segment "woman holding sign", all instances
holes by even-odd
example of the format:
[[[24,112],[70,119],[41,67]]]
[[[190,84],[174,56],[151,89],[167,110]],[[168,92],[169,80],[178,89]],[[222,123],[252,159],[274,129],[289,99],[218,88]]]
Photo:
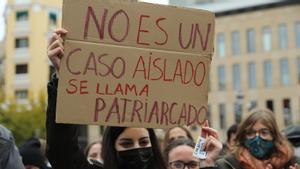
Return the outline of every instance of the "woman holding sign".
[[[139,169],[166,169],[166,167],[161,154],[158,142],[153,129],[126,127],[107,127],[104,134],[103,138],[102,155],[104,163],[103,165],[99,164],[90,164],[81,150],[78,145],[78,125],[64,124],[57,124],[55,121],[58,78],[54,76],[48,86],[48,101],[46,125],[47,131],[47,156],[53,168],[58,169]],[[58,72],[61,59],[64,55],[63,39],[61,38],[68,32],[63,29],[59,29],[53,33],[53,34],[49,44],[47,53],[49,58],[55,67]]]
[[[47,155],[53,168],[58,169],[139,169],[166,169],[155,134],[153,129],[126,127],[107,127],[103,137],[102,155],[104,162],[103,167],[100,163],[90,164],[86,158],[83,152],[78,145],[78,125],[64,124],[59,124],[55,123],[57,89],[58,79],[57,77],[53,77],[51,81],[48,85],[48,101],[46,125],[47,129],[47,143],[48,147],[47,151]],[[59,29],[53,33],[53,34],[49,44],[47,53],[49,58],[55,67],[57,72],[59,69],[60,61],[64,54],[63,40],[62,36],[68,32],[63,29]]]

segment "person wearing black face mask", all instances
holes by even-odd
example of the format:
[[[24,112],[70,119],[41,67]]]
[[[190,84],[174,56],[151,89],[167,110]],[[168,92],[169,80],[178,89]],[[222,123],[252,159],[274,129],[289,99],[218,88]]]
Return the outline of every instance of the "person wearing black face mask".
[[[224,158],[217,161],[217,165],[222,169],[300,169],[294,156],[294,151],[292,147],[279,131],[277,124],[272,112],[268,110],[256,110],[248,116],[241,124],[238,129],[236,137],[236,148],[234,152]]]
[[[134,128],[130,127],[129,128],[121,127],[107,127],[103,137],[103,145],[102,152],[104,163],[104,168],[107,169],[166,169],[161,153],[160,148],[153,129],[138,128]]]
[[[46,120],[47,140],[47,156],[53,168],[54,169],[166,169],[166,167],[161,154],[160,148],[153,129],[126,127],[107,127],[104,134],[103,139],[101,155],[103,158],[104,163],[90,163],[85,156],[78,144],[78,125],[64,124],[59,124],[55,123],[57,89],[58,81],[58,77],[54,76],[48,84],[48,103]],[[50,41],[47,53],[49,58],[55,67],[58,72],[60,60],[63,56],[62,36],[68,32],[64,29],[59,29],[54,32]]]

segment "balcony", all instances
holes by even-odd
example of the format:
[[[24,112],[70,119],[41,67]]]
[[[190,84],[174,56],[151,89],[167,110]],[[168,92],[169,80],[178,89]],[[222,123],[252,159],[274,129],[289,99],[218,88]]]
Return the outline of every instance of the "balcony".
[[[30,4],[32,0],[15,0],[15,4],[18,5],[25,5]]]
[[[14,63],[22,63],[27,62],[25,63],[29,62],[29,48],[25,47],[23,48],[16,48],[15,50]]]
[[[24,20],[20,21],[16,21],[15,24],[14,33],[15,37],[26,36],[30,33],[30,28],[29,21],[27,20]]]
[[[15,75],[14,84],[14,88],[17,89],[29,88],[30,83],[28,74],[17,74]]]

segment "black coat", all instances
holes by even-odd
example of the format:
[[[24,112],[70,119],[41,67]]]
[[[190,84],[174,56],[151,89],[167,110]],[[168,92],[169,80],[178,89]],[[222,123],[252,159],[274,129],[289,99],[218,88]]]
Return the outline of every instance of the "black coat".
[[[53,169],[104,169],[99,165],[93,165],[88,162],[83,152],[80,148],[78,144],[78,125],[66,124],[59,124],[55,123],[56,105],[57,89],[58,79],[54,77],[48,84],[48,103],[46,119],[47,141],[47,147],[46,151],[48,159],[51,164]]]

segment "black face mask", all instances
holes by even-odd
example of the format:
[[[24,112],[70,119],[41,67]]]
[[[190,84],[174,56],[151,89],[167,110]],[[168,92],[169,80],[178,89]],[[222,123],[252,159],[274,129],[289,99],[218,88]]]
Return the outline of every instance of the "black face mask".
[[[148,147],[144,148],[140,148],[122,151],[118,151],[117,154],[118,161],[119,165],[119,168],[128,169],[147,169],[151,162],[152,156],[153,156],[152,147]]]

